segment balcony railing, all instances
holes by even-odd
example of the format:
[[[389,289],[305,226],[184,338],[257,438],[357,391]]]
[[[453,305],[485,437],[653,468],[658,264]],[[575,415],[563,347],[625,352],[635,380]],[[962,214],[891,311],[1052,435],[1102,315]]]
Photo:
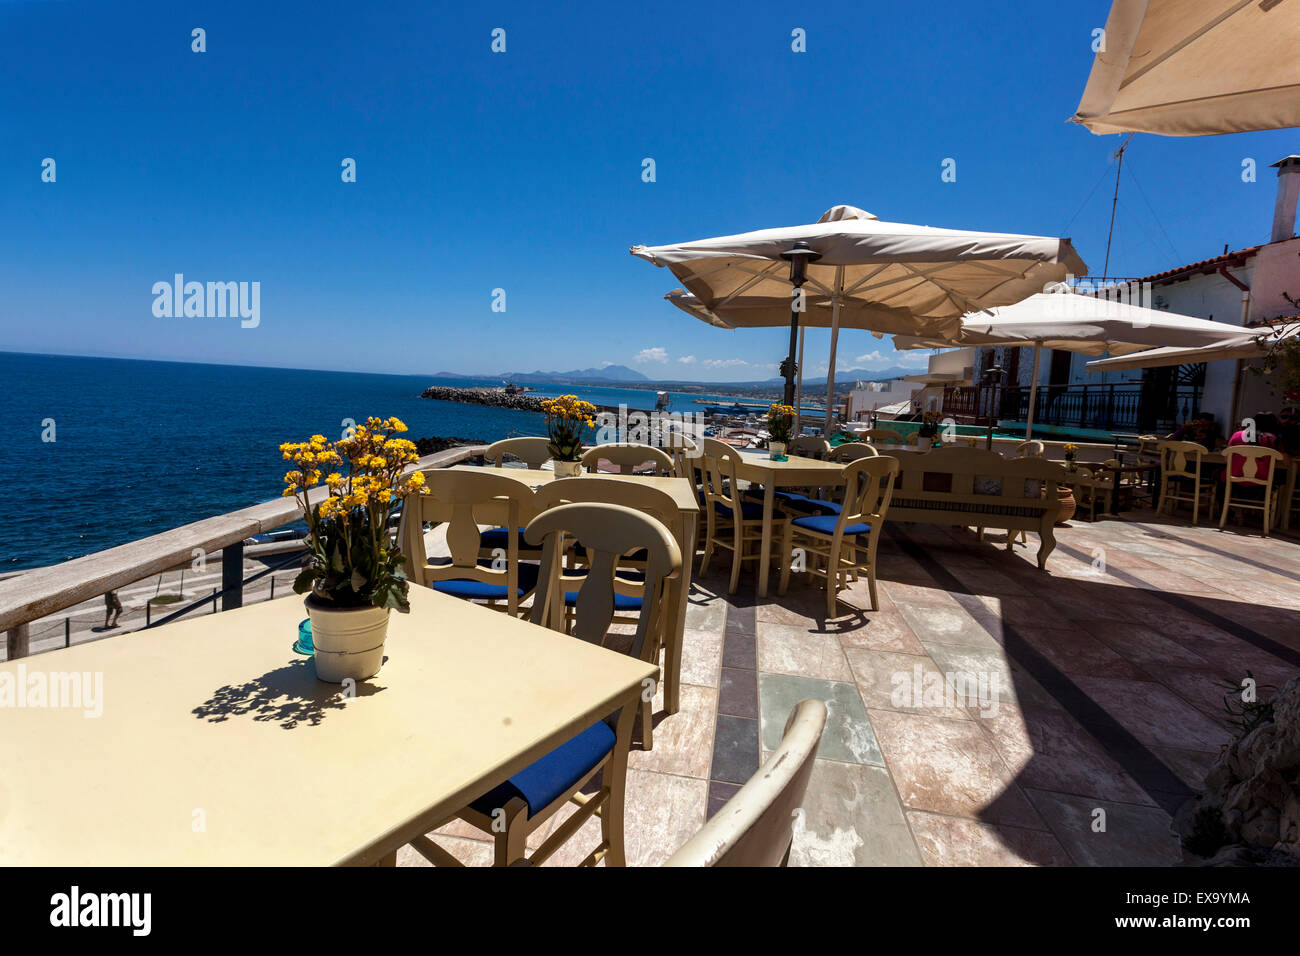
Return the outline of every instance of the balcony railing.
[[[1115,383],[1099,385],[1043,385],[1037,390],[1034,420],[1037,424],[1083,429],[1155,431],[1172,428],[1198,411],[1202,390],[1200,386],[1182,385],[1160,391],[1141,383]],[[943,414],[958,420],[984,424],[999,421],[1027,421],[1031,392],[1028,386],[949,386],[944,393]]]
[[[196,551],[211,555],[222,552],[222,585],[221,590],[167,616],[166,621],[220,600],[222,611],[242,606],[244,585],[273,569],[243,578],[243,540],[290,524],[301,518],[296,501],[290,497],[277,499],[207,519],[63,563],[18,574],[0,583],[0,630],[7,633],[7,659],[25,656],[29,653],[29,623],[190,561]],[[446,467],[484,453],[486,446],[461,446],[421,458],[415,467],[425,470]],[[308,499],[313,505],[328,493],[323,486],[309,491]],[[153,627],[165,622],[161,620],[150,623]]]

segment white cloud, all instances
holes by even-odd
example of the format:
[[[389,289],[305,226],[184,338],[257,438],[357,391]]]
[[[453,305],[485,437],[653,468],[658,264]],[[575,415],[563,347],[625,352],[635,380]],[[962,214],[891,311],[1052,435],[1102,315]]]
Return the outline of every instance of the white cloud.
[[[688,355],[677,358],[679,363],[688,365],[697,363],[696,357],[693,355]]]
[[[668,355],[665,347],[653,347],[641,350],[635,357],[634,362],[640,364],[648,362],[657,362],[662,363],[668,361]]]
[[[749,363],[740,359],[732,358],[734,359],[711,359],[703,361],[703,365],[710,368],[724,368],[749,365]]]

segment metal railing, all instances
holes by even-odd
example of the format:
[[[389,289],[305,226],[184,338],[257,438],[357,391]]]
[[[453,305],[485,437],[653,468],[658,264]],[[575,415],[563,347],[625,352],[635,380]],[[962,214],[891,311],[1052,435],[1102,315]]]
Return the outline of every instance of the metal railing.
[[[1195,385],[1180,385],[1159,391],[1139,383],[1113,383],[1098,385],[1045,385],[1038,388],[1035,403],[1034,423],[1053,426],[1105,430],[1126,429],[1146,431],[1170,428],[1192,416],[1199,410],[1202,388]],[[1027,420],[1032,390],[1026,386],[948,386],[944,392],[943,413],[947,416],[979,422],[1007,421],[1022,422]]]
[[[194,553],[222,554],[222,582],[215,596],[224,611],[243,605],[243,586],[277,569],[271,567],[246,579],[243,575],[244,540],[280,528],[301,519],[297,504],[291,497],[277,499],[193,523],[66,562],[17,574],[0,582],[0,630],[6,631],[8,660],[28,655],[30,646],[30,623],[127,585],[191,562]],[[461,446],[423,457],[414,467],[424,470],[445,467],[482,454],[487,446]],[[214,595],[209,595],[148,625],[157,626],[214,601]],[[314,505],[328,493],[322,486],[309,492],[308,499]]]

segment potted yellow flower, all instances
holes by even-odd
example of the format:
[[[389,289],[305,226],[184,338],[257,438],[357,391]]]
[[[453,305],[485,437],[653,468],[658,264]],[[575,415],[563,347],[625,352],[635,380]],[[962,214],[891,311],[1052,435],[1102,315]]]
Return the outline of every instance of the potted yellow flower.
[[[543,400],[541,404],[546,418],[546,431],[550,440],[549,447],[557,477],[571,477],[581,474],[581,460],[583,453],[583,436],[586,429],[594,427],[595,406],[572,395],[565,395],[554,399]]]
[[[318,679],[333,682],[367,679],[380,671],[390,609],[409,612],[407,577],[403,569],[405,558],[389,538],[389,519],[405,496],[424,492],[423,473],[402,474],[419,457],[413,442],[394,436],[408,429],[400,420],[371,418],[350,437],[333,443],[316,434],[308,442],[282,444],[279,451],[294,466],[285,476],[284,497],[296,497],[308,526],[309,561],[293,584],[296,594],[308,593],[305,603],[311,620],[315,663]],[[308,490],[323,483],[330,494],[313,506],[308,500]]]
[[[768,447],[770,460],[783,460],[786,456],[787,447],[792,436],[793,422],[795,411],[792,406],[774,402],[769,408],[766,418],[769,436]]]

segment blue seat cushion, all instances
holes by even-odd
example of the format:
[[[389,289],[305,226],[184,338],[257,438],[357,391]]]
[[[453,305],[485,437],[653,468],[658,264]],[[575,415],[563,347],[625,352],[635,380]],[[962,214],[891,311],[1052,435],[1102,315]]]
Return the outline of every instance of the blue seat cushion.
[[[754,502],[742,501],[741,504],[742,520],[761,520],[763,513],[763,509],[762,505]],[[723,516],[729,518],[733,518],[733,512],[731,508],[718,502],[715,502],[716,511]]]
[[[508,537],[509,533],[508,528],[498,527],[481,532],[480,537],[480,548],[508,550],[509,542]],[[529,547],[523,539],[525,528],[518,528],[519,548]]]
[[[614,611],[641,611],[643,602],[640,597],[614,592]],[[634,569],[620,569],[618,573],[620,577],[644,581],[645,574]],[[578,592],[565,592],[565,605],[571,607],[575,606],[578,596]],[[582,568],[578,569],[566,569],[565,574],[569,576],[585,576],[587,569]]]
[[[508,590],[506,585],[476,581],[471,579],[452,579],[432,582],[432,589],[464,599],[475,600],[508,600]],[[523,597],[535,588],[539,572],[538,564],[520,563],[518,567],[518,580],[517,597]],[[489,558],[478,561],[480,566],[491,568],[492,562]]]
[[[835,514],[819,514],[796,518],[792,522],[793,526],[827,535],[833,535],[839,516]],[[870,532],[871,526],[863,521],[845,527],[844,532],[845,536],[854,536]]]
[[[514,797],[521,797],[527,805],[530,816],[539,812],[560,797],[573,786],[613,749],[616,739],[615,734],[605,722],[596,723],[471,803],[471,809],[488,816]]]
[[[842,505],[833,501],[815,498],[792,492],[777,492],[776,496],[783,499],[783,503],[794,509],[815,512],[823,514],[830,514],[839,515]]]

